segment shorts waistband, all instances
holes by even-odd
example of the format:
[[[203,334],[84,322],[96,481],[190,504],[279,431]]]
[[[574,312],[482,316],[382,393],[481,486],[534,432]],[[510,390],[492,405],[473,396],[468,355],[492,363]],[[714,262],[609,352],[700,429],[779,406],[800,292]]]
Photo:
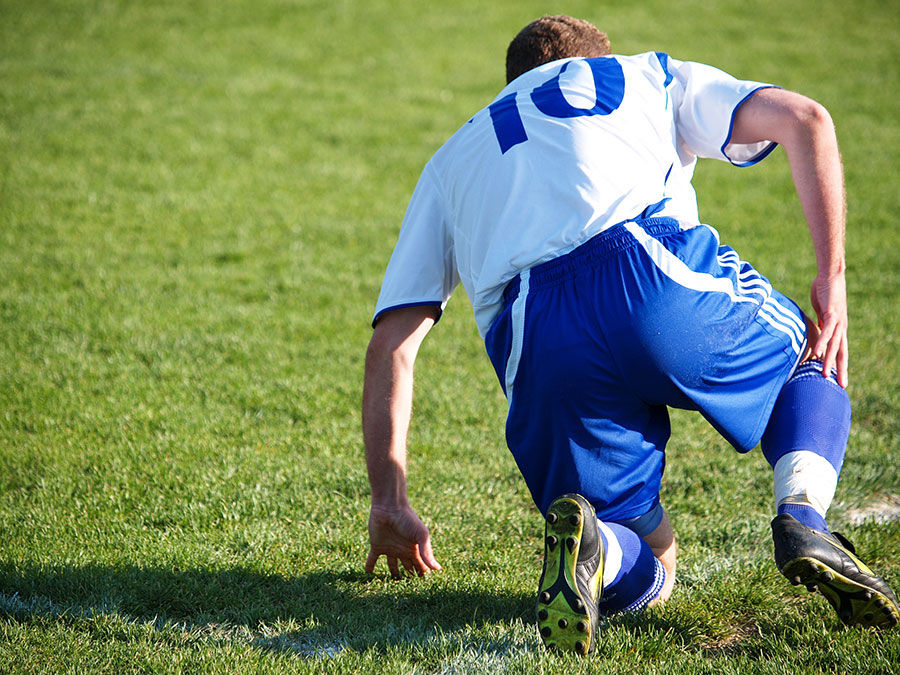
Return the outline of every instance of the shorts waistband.
[[[624,223],[619,223],[596,235],[567,254],[530,268],[529,289],[534,290],[550,286],[572,277],[580,269],[587,265],[595,265],[601,263],[619,251],[635,246],[638,242],[626,228]],[[629,221],[637,224],[649,235],[655,237],[680,232],[682,228],[676,219],[669,217],[658,217]],[[503,298],[505,303],[517,297],[520,283],[520,275],[516,275],[508,284],[504,291]]]

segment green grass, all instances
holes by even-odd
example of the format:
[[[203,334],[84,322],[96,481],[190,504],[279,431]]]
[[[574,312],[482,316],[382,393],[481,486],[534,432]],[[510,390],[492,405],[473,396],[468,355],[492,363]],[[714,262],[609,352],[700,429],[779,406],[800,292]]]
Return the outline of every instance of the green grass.
[[[0,1],[0,672],[560,672],[746,673],[897,672],[899,634],[844,630],[820,597],[807,597],[778,576],[770,555],[771,475],[759,452],[738,457],[697,417],[677,412],[663,496],[680,540],[679,585],[666,608],[608,621],[595,658],[580,662],[543,653],[531,618],[541,551],[541,523],[503,442],[504,402],[460,291],[420,354],[410,468],[411,500],[430,525],[443,573],[392,582],[382,562],[375,577],[364,575],[368,497],[359,424],[363,359],[375,297],[409,196],[422,165],[444,140],[501,88],[505,45],[522,24],[543,13],[563,11],[590,19],[609,31],[617,52],[664,50],[679,58],[712,62],[741,77],[773,81],[823,101],[837,122],[847,174],[854,430],[831,519],[895,587],[900,587],[900,522],[855,521],[854,510],[900,498],[899,351],[895,315],[900,293],[899,191],[900,13],[877,0],[629,3],[446,2],[273,0],[253,2]],[[805,307],[814,264],[782,152],[749,171],[706,162],[696,174],[702,216]]]

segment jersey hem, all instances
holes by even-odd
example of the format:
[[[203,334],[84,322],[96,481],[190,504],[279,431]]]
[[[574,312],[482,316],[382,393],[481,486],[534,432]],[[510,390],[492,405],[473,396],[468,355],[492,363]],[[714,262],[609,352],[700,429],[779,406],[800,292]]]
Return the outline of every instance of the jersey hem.
[[[733,165],[739,167],[748,167],[760,162],[778,147],[778,143],[770,141],[766,147],[748,160],[739,161],[733,160],[725,150],[730,145],[736,116],[741,107],[755,94],[763,89],[772,88],[781,89],[774,85],[763,85],[753,90],[742,99],[737,104],[733,110],[726,139],[721,148],[722,155]]]
[[[435,320],[436,324],[440,319],[443,312],[442,303],[439,301],[420,301],[393,305],[378,311],[374,316],[371,323],[373,329],[381,317],[386,313],[393,310],[421,306],[435,306],[438,310],[438,314]]]

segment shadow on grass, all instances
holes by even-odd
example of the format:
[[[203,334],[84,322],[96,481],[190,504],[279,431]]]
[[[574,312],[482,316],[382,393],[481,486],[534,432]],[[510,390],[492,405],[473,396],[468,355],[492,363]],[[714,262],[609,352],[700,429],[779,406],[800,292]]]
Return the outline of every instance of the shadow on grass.
[[[283,577],[240,568],[221,570],[144,568],[135,566],[67,565],[34,565],[0,562],[0,614],[22,623],[51,620],[76,624],[102,617],[118,619],[127,623],[146,625],[160,631],[175,630],[195,633],[208,639],[242,640],[259,648],[290,651],[306,656],[331,656],[344,649],[386,649],[394,645],[416,644],[453,631],[522,619],[528,621],[533,610],[533,596],[441,588],[441,581],[407,579],[388,582],[383,578],[352,572],[318,572],[296,577]]]

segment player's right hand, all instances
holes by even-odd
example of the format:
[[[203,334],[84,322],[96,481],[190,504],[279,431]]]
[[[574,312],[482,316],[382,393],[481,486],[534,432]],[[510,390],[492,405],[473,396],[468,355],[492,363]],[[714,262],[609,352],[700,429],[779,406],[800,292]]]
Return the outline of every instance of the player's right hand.
[[[812,284],[810,293],[812,306],[817,316],[817,321],[820,333],[812,349],[815,356],[823,361],[823,374],[828,375],[832,369],[836,370],[838,383],[846,389],[848,382],[848,316],[845,275],[840,273],[829,277],[817,276]]]

